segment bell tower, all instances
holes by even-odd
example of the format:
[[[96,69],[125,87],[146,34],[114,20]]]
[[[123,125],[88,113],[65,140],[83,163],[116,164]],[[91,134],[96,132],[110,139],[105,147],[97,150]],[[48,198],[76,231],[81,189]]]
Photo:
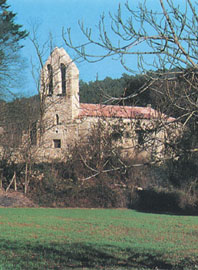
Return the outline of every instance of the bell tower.
[[[78,115],[79,111],[79,73],[78,69],[75,64],[70,57],[63,48],[58,48],[56,47],[53,51],[48,59],[45,64],[41,72],[41,83],[40,94],[44,103],[46,103],[47,108],[46,108],[49,113],[52,108],[52,106],[56,107],[56,111],[60,109],[61,111],[66,109],[65,116],[68,120],[72,120]],[[52,104],[48,108],[48,103]]]
[[[80,106],[79,101],[79,73],[78,69],[75,64],[70,57],[63,48],[56,48],[52,52],[42,69],[41,74],[41,85],[40,90],[41,104],[43,113],[42,120],[43,124],[43,128],[42,143],[44,142],[45,147],[50,148],[62,148],[65,143],[67,135],[67,126],[72,124],[73,120],[79,115]]]

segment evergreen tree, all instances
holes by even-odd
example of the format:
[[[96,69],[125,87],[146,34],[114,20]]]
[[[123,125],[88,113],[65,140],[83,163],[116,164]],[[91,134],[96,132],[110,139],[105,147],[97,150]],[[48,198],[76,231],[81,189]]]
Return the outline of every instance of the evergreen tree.
[[[9,82],[15,81],[16,77],[16,72],[20,67],[20,61],[19,50],[23,47],[20,43],[21,40],[25,38],[28,34],[26,30],[21,30],[22,26],[15,23],[16,14],[9,10],[10,6],[6,4],[7,0],[0,0],[0,93],[9,88]]]

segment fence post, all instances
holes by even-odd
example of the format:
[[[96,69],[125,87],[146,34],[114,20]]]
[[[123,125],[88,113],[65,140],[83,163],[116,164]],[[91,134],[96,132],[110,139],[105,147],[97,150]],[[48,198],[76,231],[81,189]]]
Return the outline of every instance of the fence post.
[[[10,183],[7,188],[6,191],[7,192],[14,181],[14,188],[16,192],[16,171],[15,171],[13,176],[10,182]]]

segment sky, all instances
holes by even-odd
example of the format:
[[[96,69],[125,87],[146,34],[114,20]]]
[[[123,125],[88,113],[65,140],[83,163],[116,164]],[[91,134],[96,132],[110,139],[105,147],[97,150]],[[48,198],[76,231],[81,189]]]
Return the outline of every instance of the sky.
[[[104,11],[107,18],[110,11],[114,15],[118,8],[119,2],[124,7],[125,0],[7,0],[7,2],[10,6],[10,10],[17,14],[16,23],[23,25],[23,28],[29,31],[31,36],[32,29],[32,25],[38,24],[38,42],[41,44],[49,39],[49,33],[51,33],[53,39],[52,46],[64,47],[71,57],[74,58],[74,52],[66,47],[62,38],[62,27],[66,28],[71,28],[73,40],[77,46],[82,40],[82,36],[79,28],[78,21],[83,21],[85,25],[93,28],[93,30],[97,31],[97,27],[100,16]],[[101,80],[108,76],[108,77],[117,78],[121,77],[123,73],[127,73],[116,57],[112,59],[108,59],[94,64],[90,64],[84,61],[82,62],[76,63],[80,73],[80,79],[86,82],[93,81],[97,78]],[[22,93],[28,97],[37,93],[36,85],[32,76],[32,68],[31,61],[36,65],[37,60],[36,51],[28,37],[23,43],[24,47],[21,52],[22,56],[26,58],[27,65],[27,69],[24,68],[25,76],[22,88],[14,90]],[[151,6],[156,8],[157,0],[148,0]],[[125,12],[123,8],[123,17],[128,16]],[[136,68],[136,64],[134,60],[134,68]]]
[[[119,2],[124,2],[126,1],[112,0],[7,0],[7,2],[10,6],[10,10],[17,14],[15,22],[22,25],[24,29],[28,30],[31,35],[32,25],[38,24],[38,40],[40,44],[48,40],[49,40],[50,32],[53,38],[53,46],[64,47],[71,57],[74,56],[74,52],[66,47],[62,38],[62,27],[66,28],[71,28],[73,35],[74,42],[78,44],[82,38],[78,23],[79,20],[85,22],[83,23],[96,29],[101,14],[104,12],[108,15],[109,10],[110,12],[115,13],[117,9]],[[96,64],[89,64],[85,62],[76,63],[80,73],[80,79],[87,82],[91,81],[95,81],[97,76],[101,80],[108,76],[114,78],[120,77],[125,71],[116,60],[111,61],[107,60]],[[27,69],[23,71],[27,73],[24,79],[23,89],[15,89],[15,91],[22,92],[26,95],[33,95],[38,93],[36,87],[31,70],[32,70],[31,61],[36,62],[37,58],[35,49],[28,37],[23,43],[24,47],[21,52],[22,56],[26,58]]]

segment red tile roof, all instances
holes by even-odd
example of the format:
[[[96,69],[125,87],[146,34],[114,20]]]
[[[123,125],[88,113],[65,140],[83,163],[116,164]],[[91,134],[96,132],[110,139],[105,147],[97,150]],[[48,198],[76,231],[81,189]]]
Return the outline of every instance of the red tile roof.
[[[174,121],[176,119],[166,116],[166,115],[159,112],[158,112],[150,107],[135,107],[127,106],[109,105],[91,104],[81,103],[80,106],[80,111],[79,118],[88,117],[99,117],[120,118],[125,118],[138,119],[136,118],[143,119],[160,119],[162,118],[170,122]]]

